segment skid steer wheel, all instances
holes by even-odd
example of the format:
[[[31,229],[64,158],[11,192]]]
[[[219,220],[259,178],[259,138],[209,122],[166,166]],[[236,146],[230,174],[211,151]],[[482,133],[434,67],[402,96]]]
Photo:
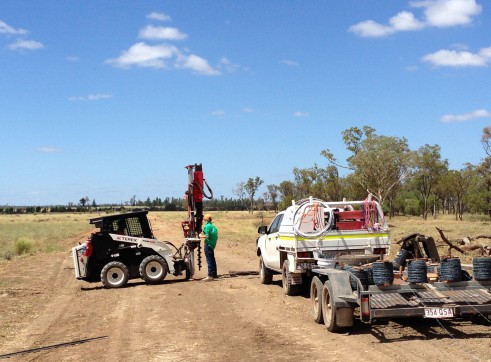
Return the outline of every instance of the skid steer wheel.
[[[315,322],[319,324],[323,323],[322,295],[323,288],[323,284],[321,280],[315,275],[312,279],[310,289],[310,297],[312,304],[312,312]]]
[[[292,281],[293,283],[291,274],[289,270],[289,262],[288,260],[284,260],[282,270],[282,283],[283,289],[285,294],[289,296],[297,295],[299,290],[298,285],[294,285],[293,286]]]
[[[167,273],[167,265],[164,259],[157,255],[151,255],[147,257],[140,263],[139,270],[141,278],[148,283],[154,284],[162,281],[166,277]]]
[[[100,275],[102,284],[107,288],[118,288],[126,286],[128,282],[129,276],[128,269],[125,264],[117,261],[113,261],[105,265],[102,270]]]
[[[260,256],[259,263],[259,270],[260,280],[261,284],[271,284],[273,279],[273,276],[271,272],[265,265],[262,256]]]
[[[332,292],[331,286],[329,281],[326,281],[323,287],[322,292],[322,312],[325,325],[328,331],[333,332],[339,331],[340,327],[336,324],[336,309]]]

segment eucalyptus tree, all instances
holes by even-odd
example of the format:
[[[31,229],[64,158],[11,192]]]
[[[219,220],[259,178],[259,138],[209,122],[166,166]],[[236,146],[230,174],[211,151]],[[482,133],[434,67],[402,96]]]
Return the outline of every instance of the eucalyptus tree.
[[[385,136],[376,134],[374,129],[365,125],[361,131],[357,126],[343,131],[343,140],[347,148],[351,153],[347,160],[347,166],[340,165],[334,156],[328,149],[323,150],[321,154],[325,156],[331,164],[347,168],[352,171],[350,179],[364,189],[364,191],[373,195],[378,199],[379,203],[383,204],[387,197],[393,193],[400,187],[401,183],[410,173],[411,159],[411,152],[408,146],[407,140],[404,138]]]
[[[245,182],[244,187],[245,192],[248,194],[250,203],[250,212],[252,213],[254,209],[254,197],[258,189],[263,183],[264,181],[258,176],[257,175],[254,179],[250,178]]]
[[[417,194],[422,206],[422,217],[426,220],[431,207],[432,205],[434,214],[436,216],[436,201],[435,188],[441,177],[448,172],[448,161],[441,159],[440,146],[436,145],[430,145],[426,144],[417,150],[414,155],[414,168],[412,177]]]

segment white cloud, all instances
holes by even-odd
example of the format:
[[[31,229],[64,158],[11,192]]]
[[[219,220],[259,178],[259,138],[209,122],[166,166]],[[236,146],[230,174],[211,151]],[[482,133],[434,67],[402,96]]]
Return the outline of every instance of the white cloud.
[[[166,13],[153,12],[146,15],[148,16],[145,16],[149,19],[161,21],[171,21],[171,17],[165,14]]]
[[[27,30],[23,29],[16,29],[10,26],[6,23],[1,20],[0,21],[0,33],[6,34],[19,35],[23,35],[28,33]]]
[[[394,29],[388,26],[382,25],[372,20],[367,20],[354,25],[350,26],[349,31],[354,33],[362,37],[382,37],[394,33]]]
[[[68,56],[64,59],[70,62],[77,62],[81,59],[77,56]]]
[[[213,116],[219,117],[223,117],[225,115],[225,111],[221,110],[214,110],[216,111],[212,111],[211,114]]]
[[[51,146],[45,146],[37,148],[37,151],[43,153],[56,153],[64,151],[60,148]]]
[[[126,68],[133,66],[156,68],[164,68],[167,66],[166,62],[180,52],[176,47],[168,45],[148,45],[145,43],[141,42],[135,44],[122,53],[120,57],[106,60],[106,63],[112,64],[119,67]]]
[[[119,57],[108,59],[105,62],[114,66],[124,68],[130,68],[134,66],[140,67],[157,68],[167,68],[186,69],[198,74],[207,75],[222,75],[221,70],[229,72],[235,71],[240,66],[231,62],[223,56],[216,67],[211,66],[207,60],[195,54],[190,54],[188,50],[164,43],[156,45],[151,45],[144,42],[139,42],[122,52]],[[148,25],[139,31],[139,37],[148,40],[172,40],[184,40],[189,36],[173,27],[168,27]],[[163,21],[167,21],[171,19],[166,14],[153,12],[147,15],[147,18]]]
[[[215,69],[208,64],[207,60],[193,54],[189,55],[183,55],[181,54],[178,58],[175,64],[177,68],[189,69],[196,73],[204,75],[221,75],[220,71]]]
[[[91,94],[93,95],[83,96],[78,96],[70,97],[69,100],[72,101],[95,101],[99,100],[108,99],[112,98],[114,96],[111,94]]]
[[[287,59],[283,60],[282,59],[281,63],[289,66],[299,66],[299,63],[295,61],[291,60],[285,60]]]
[[[447,27],[470,24],[473,17],[480,14],[482,10],[482,6],[477,4],[475,0],[427,0],[425,1],[415,1],[410,4],[414,7],[421,7],[425,9],[424,12],[426,22],[428,26],[443,27]]]
[[[254,111],[255,110],[251,107],[246,107],[242,109],[242,112],[247,113],[253,113]]]
[[[387,25],[382,24],[372,20],[363,21],[349,27],[349,31],[361,37],[382,37],[390,35],[397,32],[406,31],[414,31],[423,29],[426,27],[447,27],[471,24],[474,17],[480,14],[482,10],[482,6],[478,5],[475,0],[424,0],[410,2],[410,7],[423,9],[423,20],[418,20],[412,12],[407,11],[403,11],[390,18]]]
[[[298,111],[293,113],[294,116],[300,118],[308,117],[310,114],[306,112],[302,112]]]
[[[162,27],[149,25],[139,31],[139,38],[157,40],[182,40],[187,38],[187,34],[180,32],[177,28],[171,27]]]
[[[466,121],[483,118],[491,118],[491,113],[484,109],[479,109],[466,114],[459,114],[455,115],[451,114],[445,115],[440,118],[440,121],[445,122],[459,122]]]
[[[433,53],[423,56],[422,60],[438,67],[442,66],[451,67],[485,67],[491,60],[491,47],[487,48],[483,48],[477,53],[466,51],[449,50],[443,49]]]
[[[224,57],[223,56],[220,60],[218,65],[217,68],[225,71],[229,73],[233,73],[234,72],[238,70],[236,69],[240,69],[240,65],[238,64],[232,63],[228,58]]]
[[[416,19],[415,18],[413,13],[405,11],[399,13],[390,19],[388,20],[391,25],[393,31],[410,31],[419,30],[424,28],[424,24]]]
[[[31,40],[19,39],[16,42],[9,45],[8,48],[13,50],[26,49],[30,50],[41,49],[45,47],[42,43],[35,41]]]

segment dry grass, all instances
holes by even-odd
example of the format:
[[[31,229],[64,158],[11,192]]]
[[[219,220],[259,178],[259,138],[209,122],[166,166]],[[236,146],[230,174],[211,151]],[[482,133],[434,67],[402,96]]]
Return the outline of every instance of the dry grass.
[[[24,253],[29,254],[43,252],[58,251],[66,247],[63,241],[84,232],[95,230],[93,226],[89,224],[89,219],[100,215],[94,214],[48,214],[26,215],[0,215],[0,258],[12,257]],[[418,233],[433,237],[438,245],[440,254],[445,254],[447,249],[435,227],[443,229],[448,239],[453,240],[459,239],[465,236],[474,236],[480,234],[491,234],[491,219],[465,217],[465,221],[457,221],[450,215],[441,215],[434,219],[423,220],[417,217],[396,217],[390,220],[392,245],[390,257],[392,259],[399,249],[398,241],[405,236],[414,233]],[[269,224],[275,215],[271,212],[256,212],[252,214],[245,212],[212,212],[213,222],[218,227],[221,244],[230,246],[241,245],[246,250],[254,250],[258,226]],[[152,224],[154,233],[157,238],[179,244],[183,239],[181,222],[187,218],[187,212],[149,212],[149,218]],[[475,251],[466,256],[454,254],[461,257],[465,263],[469,261],[479,252]],[[491,241],[483,240],[485,244],[490,245]]]

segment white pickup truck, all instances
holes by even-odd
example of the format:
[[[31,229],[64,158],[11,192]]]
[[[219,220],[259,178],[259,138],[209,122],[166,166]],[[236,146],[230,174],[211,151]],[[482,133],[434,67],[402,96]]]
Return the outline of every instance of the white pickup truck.
[[[382,259],[389,251],[390,246],[388,225],[385,219],[381,206],[369,198],[363,201],[350,201],[328,202],[312,198],[296,201],[284,211],[280,212],[273,220],[270,226],[260,226],[257,232],[262,235],[257,239],[257,254],[259,258],[260,276],[261,283],[270,285],[274,274],[282,274],[282,281],[285,294],[290,295],[298,294],[301,284],[311,282],[305,277],[313,275],[312,270],[318,268],[334,268],[336,264],[359,265]]]

